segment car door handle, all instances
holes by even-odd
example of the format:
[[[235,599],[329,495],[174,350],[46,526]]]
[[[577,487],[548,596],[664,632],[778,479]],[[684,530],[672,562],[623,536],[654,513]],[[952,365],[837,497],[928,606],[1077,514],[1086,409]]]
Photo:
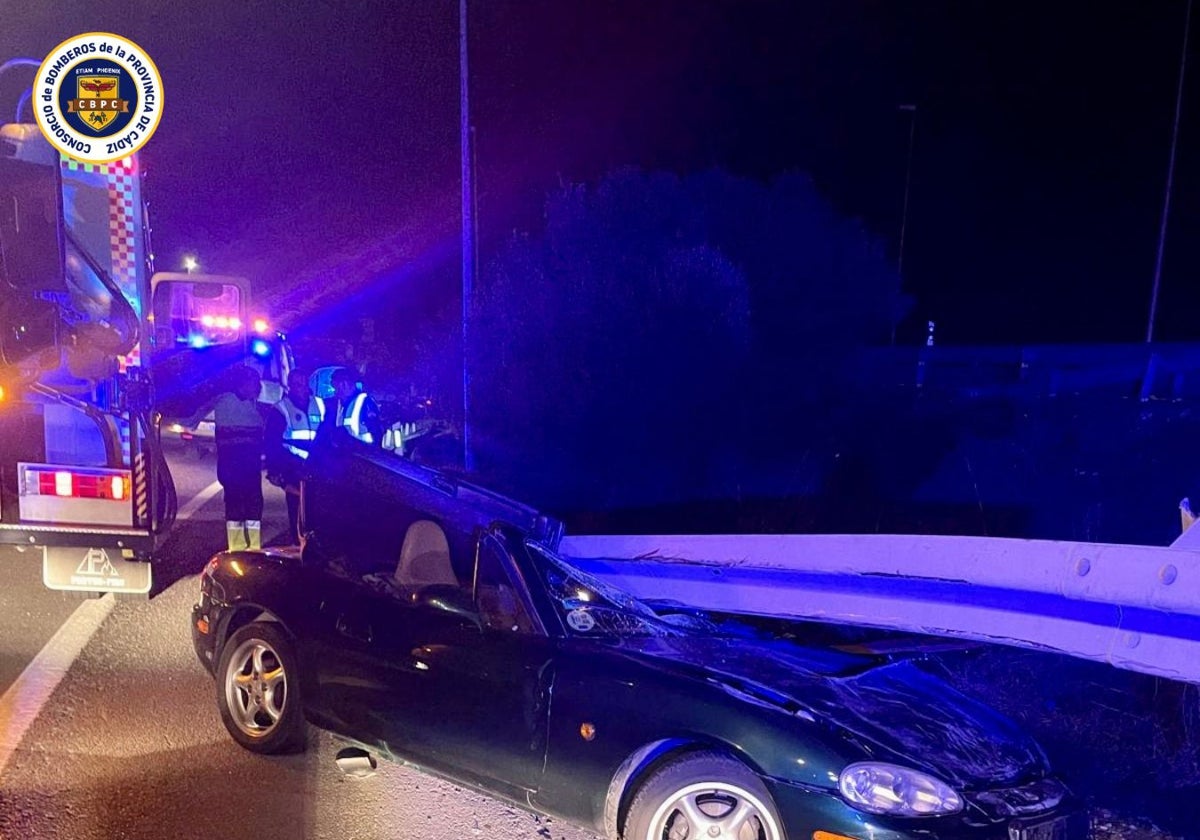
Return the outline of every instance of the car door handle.
[[[350,638],[367,643],[372,642],[373,638],[371,627],[369,625],[363,626],[347,619],[345,615],[342,615],[337,618],[336,628],[339,633]]]

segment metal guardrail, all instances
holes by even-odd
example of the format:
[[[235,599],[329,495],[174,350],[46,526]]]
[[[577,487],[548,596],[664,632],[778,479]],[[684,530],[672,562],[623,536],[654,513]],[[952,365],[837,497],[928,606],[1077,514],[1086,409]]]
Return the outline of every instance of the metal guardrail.
[[[1053,651],[1141,672],[1200,684],[1200,547],[1191,532],[1170,548],[1144,546],[974,537],[871,535],[574,536],[563,539],[560,551],[579,567],[643,598],[671,600],[714,611],[841,623],[971,639]]]
[[[971,396],[1053,397],[1067,394],[1106,391],[1144,399],[1200,399],[1200,344],[1171,344],[1036,345],[1032,346],[962,347],[953,346],[872,348],[859,353],[856,379],[883,388],[906,388],[956,392]]]

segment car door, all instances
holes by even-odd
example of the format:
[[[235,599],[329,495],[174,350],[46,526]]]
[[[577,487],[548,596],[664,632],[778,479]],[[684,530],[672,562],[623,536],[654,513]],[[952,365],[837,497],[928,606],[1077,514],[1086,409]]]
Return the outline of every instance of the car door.
[[[475,577],[461,605],[475,611],[456,611],[435,596],[397,613],[396,637],[408,640],[393,649],[400,658],[385,668],[390,680],[385,741],[396,751],[417,755],[430,764],[508,794],[523,797],[522,792],[536,790],[544,761],[553,647],[533,615],[506,547],[502,539],[487,533],[477,543]]]
[[[385,670],[400,658],[396,651],[406,649],[406,639],[397,632],[395,610],[398,601],[381,585],[373,587],[369,581],[328,576],[324,579],[311,627],[308,668],[312,696],[306,698],[307,705],[315,711],[322,724],[340,733],[369,744],[382,742],[381,699],[389,696],[388,688],[392,683]]]

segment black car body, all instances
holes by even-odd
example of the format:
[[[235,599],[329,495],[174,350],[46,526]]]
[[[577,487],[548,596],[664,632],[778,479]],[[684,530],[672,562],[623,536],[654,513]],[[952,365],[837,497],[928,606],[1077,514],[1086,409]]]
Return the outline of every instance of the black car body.
[[[910,662],[781,639],[730,619],[638,601],[579,572],[554,553],[562,527],[531,509],[376,450],[348,445],[315,452],[303,500],[304,549],[218,554],[205,568],[191,626],[197,654],[218,681],[222,716],[233,737],[252,751],[296,749],[309,722],[388,758],[402,761],[529,808],[617,837],[858,838],[1000,838],[1064,840],[1087,836],[1087,821],[1049,770],[1041,750],[1009,721]]]

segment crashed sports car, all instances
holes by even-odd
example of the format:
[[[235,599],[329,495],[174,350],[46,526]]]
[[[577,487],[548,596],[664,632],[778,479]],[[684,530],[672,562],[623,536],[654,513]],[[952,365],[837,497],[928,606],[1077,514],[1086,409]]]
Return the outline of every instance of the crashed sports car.
[[[230,734],[243,747],[263,754],[303,749],[308,724],[330,731],[361,750],[410,765],[537,811],[625,840],[732,838],[739,840],[886,840],[948,838],[1071,840],[1088,836],[1087,819],[1034,742],[999,714],[953,689],[910,659],[854,652],[680,606],[633,599],[608,580],[593,579],[557,553],[562,525],[520,504],[378,450],[347,443],[312,453],[313,475],[303,489],[303,548],[217,554],[206,566],[191,623],[195,650],[216,681],[219,712]]]

